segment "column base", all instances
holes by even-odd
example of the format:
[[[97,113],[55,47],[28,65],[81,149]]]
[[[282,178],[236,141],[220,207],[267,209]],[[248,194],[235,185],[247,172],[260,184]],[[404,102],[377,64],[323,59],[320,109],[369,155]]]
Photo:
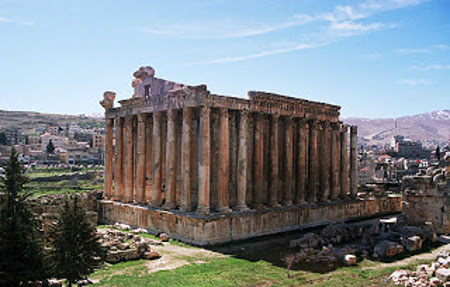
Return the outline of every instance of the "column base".
[[[264,209],[267,207],[263,204],[255,204],[253,207],[253,208],[259,210]]]
[[[309,203],[303,199],[300,200],[300,201],[295,204],[298,205],[306,205]]]
[[[284,200],[286,201],[282,201],[282,205],[287,206],[292,206],[293,205],[292,200]]]
[[[220,209],[219,207],[217,211],[220,213],[225,214],[227,214],[232,213],[232,209],[231,209],[228,207],[220,207]]]
[[[239,205],[235,207],[235,210],[239,212],[245,212],[251,210],[245,205]]]
[[[181,206],[180,206],[179,210],[183,212],[188,212],[192,211],[192,210],[191,206],[186,206],[188,205],[184,206],[183,205]]]
[[[175,203],[166,203],[161,207],[165,210],[171,210],[176,208],[176,207]]]
[[[161,206],[159,205],[161,205],[159,201],[152,201],[150,205],[152,206],[150,207],[157,208]]]
[[[271,202],[270,204],[269,202],[269,206],[273,208],[277,208],[282,206],[277,202]]]
[[[199,215],[204,216],[209,214],[210,212],[210,207],[198,207],[196,211],[196,214]]]

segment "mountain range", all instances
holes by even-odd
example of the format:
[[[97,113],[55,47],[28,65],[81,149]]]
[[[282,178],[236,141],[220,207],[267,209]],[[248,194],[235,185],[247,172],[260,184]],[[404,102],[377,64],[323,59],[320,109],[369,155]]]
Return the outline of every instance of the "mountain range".
[[[358,126],[358,134],[360,141],[370,144],[384,144],[389,143],[394,135],[401,135],[413,141],[420,141],[426,146],[432,147],[436,145],[447,145],[450,138],[450,110],[440,110],[427,113],[401,117],[397,118],[381,118],[377,119],[359,118],[346,118],[340,119],[345,123]]]

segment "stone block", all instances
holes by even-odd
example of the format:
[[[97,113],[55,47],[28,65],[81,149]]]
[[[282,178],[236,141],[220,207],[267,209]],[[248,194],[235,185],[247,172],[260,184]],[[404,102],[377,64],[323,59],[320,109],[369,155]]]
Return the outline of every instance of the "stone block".
[[[450,280],[450,269],[444,268],[438,268],[440,269],[436,270],[436,277],[441,280],[441,281],[446,282]]]
[[[350,266],[353,266],[357,264],[357,259],[355,255],[351,254],[346,254],[344,257],[344,263]]]
[[[418,236],[410,236],[412,237],[404,238],[402,240],[402,245],[409,251],[413,251],[420,250],[422,247],[422,239]]]

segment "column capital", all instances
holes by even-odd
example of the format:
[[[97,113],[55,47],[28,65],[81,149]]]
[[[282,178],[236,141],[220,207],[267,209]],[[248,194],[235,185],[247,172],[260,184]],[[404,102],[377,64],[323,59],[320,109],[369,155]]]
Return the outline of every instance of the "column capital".
[[[304,125],[305,125],[307,121],[306,118],[302,117],[298,117],[297,120],[298,118],[298,123]]]
[[[211,108],[208,106],[202,106],[200,110],[200,114],[202,117],[205,116],[210,116],[211,112]]]
[[[174,109],[171,109],[167,111],[167,116],[169,121],[175,121],[178,114],[178,110]]]
[[[159,111],[157,111],[153,113],[153,118],[154,118],[158,120],[159,120],[163,117],[163,113]]]
[[[350,128],[350,133],[353,134],[357,134],[357,132],[358,126],[354,125],[351,125]]]
[[[227,108],[219,108],[219,114],[221,117],[224,116],[228,116],[229,112],[229,109]]]
[[[146,115],[144,114],[138,114],[137,117],[138,122],[144,122],[146,118]]]
[[[311,128],[315,128],[317,129],[319,121],[318,123],[318,120],[314,119],[310,119],[309,118],[308,123],[310,127]]]
[[[192,116],[193,112],[193,108],[189,107],[184,107],[182,111],[183,115],[188,116]]]
[[[331,122],[330,125],[333,131],[334,130],[339,130],[340,126],[340,123],[338,122]]]
[[[276,113],[275,114],[271,114],[272,120],[274,121],[278,121],[280,118],[280,114]]]
[[[128,125],[132,123],[132,116],[131,115],[129,116],[124,117],[124,122],[127,126]]]
[[[349,125],[347,124],[342,124],[341,126],[341,130],[347,132]]]
[[[320,122],[320,123],[322,127],[322,128],[326,128],[330,127],[330,122],[327,120],[323,121]]]
[[[110,118],[107,118],[106,121],[106,126],[109,127],[113,127],[114,125],[114,119]]]

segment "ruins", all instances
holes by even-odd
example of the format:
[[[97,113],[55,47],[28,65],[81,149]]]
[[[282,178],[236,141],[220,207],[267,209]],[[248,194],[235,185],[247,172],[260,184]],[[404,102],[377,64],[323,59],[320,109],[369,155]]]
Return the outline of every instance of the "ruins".
[[[154,68],[142,67],[134,73],[132,98],[119,101],[121,107],[114,107],[115,92],[105,92],[101,105],[105,108],[106,131],[104,200],[100,202],[100,218],[108,222],[117,221],[149,229],[156,233],[165,232],[174,238],[199,245],[219,243],[290,230],[331,221],[375,215],[381,213],[400,211],[400,197],[373,198],[364,200],[357,198],[357,127],[346,125],[339,121],[339,106],[264,92],[250,91],[247,99],[211,94],[205,85],[190,86],[156,78]]]

